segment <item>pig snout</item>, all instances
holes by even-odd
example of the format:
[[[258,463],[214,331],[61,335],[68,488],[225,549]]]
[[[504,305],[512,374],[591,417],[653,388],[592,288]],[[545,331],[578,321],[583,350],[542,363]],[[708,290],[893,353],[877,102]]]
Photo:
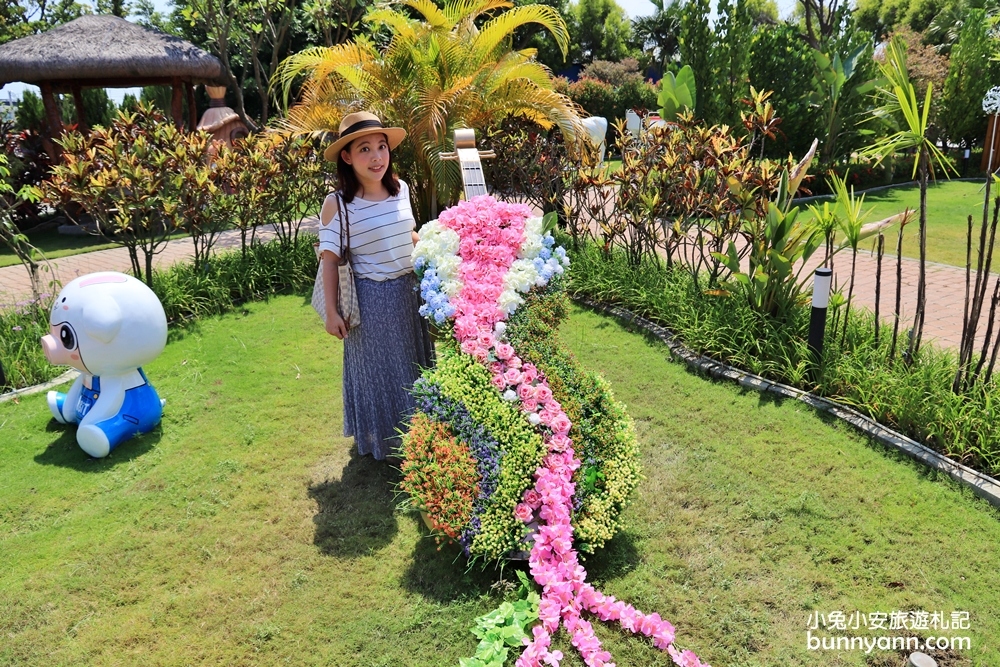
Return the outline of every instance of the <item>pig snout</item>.
[[[41,337],[41,344],[46,358],[52,365],[68,365],[77,366],[79,356],[77,353],[77,359],[73,359],[71,356],[74,352],[68,349],[51,333]]]
[[[57,356],[59,347],[55,339],[50,333],[41,338],[41,344],[46,358],[51,364],[56,365],[61,363],[54,358]]]

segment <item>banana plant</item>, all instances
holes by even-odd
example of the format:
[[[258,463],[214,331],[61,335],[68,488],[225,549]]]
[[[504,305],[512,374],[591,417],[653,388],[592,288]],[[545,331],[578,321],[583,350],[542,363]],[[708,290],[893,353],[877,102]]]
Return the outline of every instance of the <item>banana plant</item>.
[[[830,164],[837,156],[836,146],[843,127],[843,108],[851,96],[868,94],[874,90],[877,82],[873,80],[859,83],[853,80],[859,72],[858,64],[867,51],[869,45],[862,45],[855,49],[843,59],[836,52],[832,57],[818,50],[813,49],[813,56],[817,69],[817,73],[812,82],[814,89],[806,98],[810,106],[822,110],[826,135],[821,154],[822,164]]]
[[[671,122],[675,120],[679,114],[685,111],[694,109],[696,105],[696,83],[693,71],[690,65],[684,65],[676,75],[671,72],[666,72],[661,80],[661,87],[658,95],[659,113],[661,118],[665,121]]]
[[[730,278],[722,283],[723,289],[731,295],[742,295],[753,310],[778,320],[785,320],[796,306],[804,304],[809,298],[807,284],[812,272],[805,269],[807,262],[824,240],[822,233],[807,221],[799,219],[800,210],[790,204],[815,156],[817,145],[815,139],[809,152],[794,168],[782,170],[775,200],[768,202],[764,216],[751,214],[744,218],[742,233],[750,248],[746,254],[747,270],[742,269],[738,250],[734,242],[730,240],[726,253],[712,253],[731,273]]]

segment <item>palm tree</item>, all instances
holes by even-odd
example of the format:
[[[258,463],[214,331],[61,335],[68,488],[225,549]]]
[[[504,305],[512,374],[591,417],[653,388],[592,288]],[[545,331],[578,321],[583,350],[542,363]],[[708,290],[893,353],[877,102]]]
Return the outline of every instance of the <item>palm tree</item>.
[[[565,23],[555,8],[543,5],[514,6],[505,0],[447,0],[442,9],[431,0],[404,0],[398,4],[376,7],[364,17],[374,37],[360,36],[348,44],[307,49],[284,60],[276,77],[287,101],[292,85],[305,76],[299,99],[278,126],[290,133],[320,135],[335,129],[344,115],[360,108],[372,110],[386,122],[406,128],[410,135],[395,157],[406,170],[417,200],[419,218],[426,221],[436,215],[439,201],[447,203],[458,199],[460,179],[456,164],[439,160],[439,153],[448,150],[452,131],[458,127],[484,128],[508,115],[520,115],[548,129],[556,125],[569,141],[583,136],[578,109],[570,99],[553,91],[551,72],[534,59],[535,49],[513,50],[512,38],[517,28],[536,23],[549,30],[565,55],[569,38]]]
[[[938,52],[948,54],[958,41],[962,31],[971,11],[975,9],[984,9],[988,20],[1000,14],[1000,4],[995,0],[956,0],[945,5],[931,21],[925,33],[928,42],[935,45]]]
[[[949,168],[941,151],[927,135],[928,121],[932,98],[932,84],[928,84],[923,105],[919,104],[907,70],[905,42],[898,36],[886,43],[884,59],[879,65],[883,78],[879,83],[878,92],[881,104],[872,111],[872,117],[883,120],[898,130],[865,148],[862,153],[880,162],[896,153],[912,149],[915,153],[913,176],[919,175],[920,202],[919,213],[919,271],[916,308],[907,357],[912,362],[920,348],[926,308],[926,200],[928,180],[933,176],[935,163],[947,174]]]

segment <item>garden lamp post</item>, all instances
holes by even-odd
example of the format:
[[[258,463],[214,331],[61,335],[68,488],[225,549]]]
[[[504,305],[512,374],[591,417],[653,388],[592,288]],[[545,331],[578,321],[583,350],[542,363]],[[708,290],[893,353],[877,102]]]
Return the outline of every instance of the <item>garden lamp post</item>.
[[[808,347],[817,365],[821,362],[823,349],[827,313],[832,275],[832,269],[825,267],[821,267],[815,270],[812,300],[812,308],[808,336]]]

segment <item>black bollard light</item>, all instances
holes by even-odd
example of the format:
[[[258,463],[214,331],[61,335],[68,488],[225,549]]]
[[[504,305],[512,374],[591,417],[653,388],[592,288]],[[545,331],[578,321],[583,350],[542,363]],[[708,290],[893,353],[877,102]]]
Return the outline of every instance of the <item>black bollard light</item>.
[[[812,300],[812,307],[808,337],[808,347],[817,365],[821,362],[822,358],[827,314],[832,276],[832,269],[825,267],[821,267],[815,270]]]

